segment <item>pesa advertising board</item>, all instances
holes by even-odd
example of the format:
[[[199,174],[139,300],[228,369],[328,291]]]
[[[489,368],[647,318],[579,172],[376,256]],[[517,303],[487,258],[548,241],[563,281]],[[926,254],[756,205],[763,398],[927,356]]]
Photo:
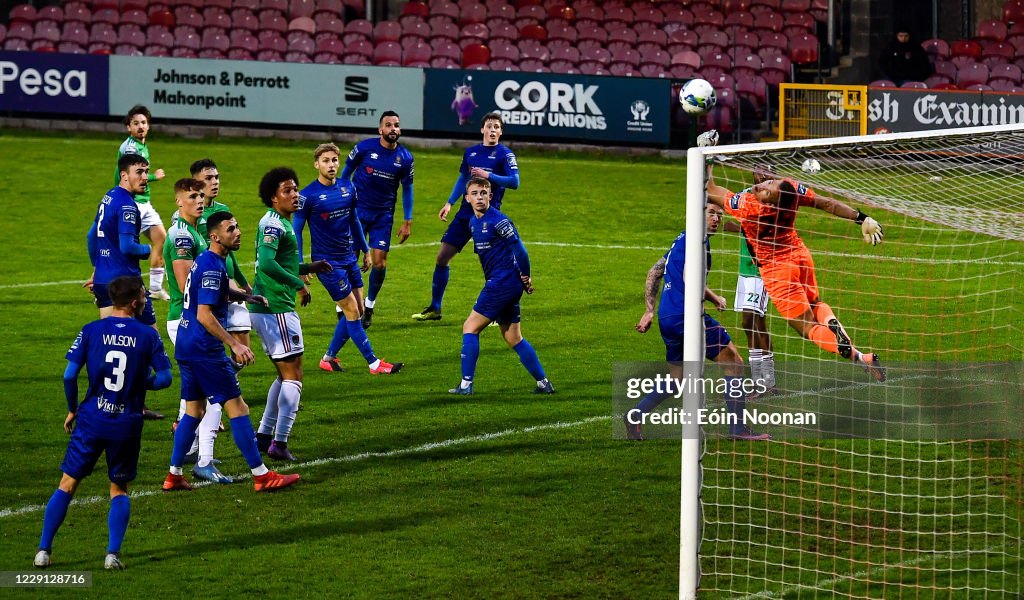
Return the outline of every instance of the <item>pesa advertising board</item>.
[[[585,142],[615,142],[665,145],[669,142],[670,124],[670,82],[663,79],[631,78],[495,71],[470,71],[430,69],[426,71],[426,128],[433,132],[478,134],[483,114],[494,111],[501,112],[508,134]]]
[[[110,56],[110,114],[122,115],[134,104],[146,104],[156,117],[227,122],[244,122],[377,129],[380,113],[388,110],[398,111],[404,129],[423,130],[423,70],[411,68],[380,68],[360,66],[122,56]]]
[[[108,115],[108,56],[63,54],[32,52],[0,52],[0,110],[16,112],[57,113],[73,115]]]

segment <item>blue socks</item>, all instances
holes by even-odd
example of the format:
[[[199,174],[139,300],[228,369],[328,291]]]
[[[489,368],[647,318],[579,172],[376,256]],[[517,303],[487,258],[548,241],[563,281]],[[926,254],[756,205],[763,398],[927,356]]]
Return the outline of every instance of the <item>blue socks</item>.
[[[432,298],[430,307],[440,313],[443,298],[450,275],[450,266],[445,266],[435,265],[432,282]]]
[[[52,547],[53,538],[66,517],[67,511],[72,499],[72,495],[58,488],[53,494],[47,504],[45,510],[43,528],[40,540],[39,549],[50,551]]]
[[[121,549],[121,545],[128,526],[130,514],[130,503],[129,496],[125,495],[118,495],[111,499],[110,508],[108,518],[109,536],[108,553],[119,553]]]
[[[362,354],[368,364],[375,362],[377,359],[374,353],[370,342],[366,333],[361,319],[358,319],[350,321],[346,320],[347,331],[349,336]]]
[[[255,433],[248,415],[230,418],[230,425],[234,441],[241,452],[250,469],[254,469],[264,464],[257,446]]]
[[[543,368],[534,349],[525,338],[513,348],[519,356],[522,363],[529,373],[536,381],[540,381],[546,378]]]
[[[480,349],[478,334],[464,333],[461,356],[462,378],[471,382],[474,376]]]
[[[665,399],[669,397],[669,395],[656,392],[652,392],[644,397],[636,406],[635,408],[644,414],[650,413]]]
[[[338,313],[340,317],[336,325],[333,336],[326,352],[326,356],[335,358],[341,349],[350,337],[349,327],[343,313]]]
[[[171,458],[171,466],[176,467],[181,467],[184,462],[184,458],[188,451],[192,446],[196,436],[196,432],[201,420],[194,417],[186,413],[180,420],[174,436],[174,440]]]
[[[368,289],[366,299],[371,302],[375,302],[377,296],[384,282],[386,274],[386,267],[380,269],[372,268],[370,272]]]
[[[726,383],[726,404],[728,411],[734,418],[736,422],[730,422],[729,429],[731,435],[738,435],[742,434],[745,428],[743,411],[745,407],[745,400],[742,388],[743,377],[727,376],[724,379]]]

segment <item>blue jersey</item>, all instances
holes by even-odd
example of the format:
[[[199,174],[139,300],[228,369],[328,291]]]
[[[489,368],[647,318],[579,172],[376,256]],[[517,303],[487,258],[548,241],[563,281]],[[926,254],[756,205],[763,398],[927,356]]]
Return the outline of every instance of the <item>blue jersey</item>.
[[[183,307],[175,347],[175,359],[180,360],[201,360],[209,358],[219,358],[225,355],[223,342],[210,334],[198,320],[198,306],[209,305],[214,315],[221,324],[225,325],[228,307],[229,278],[227,274],[225,259],[208,249],[198,256],[193,263],[185,284]]]
[[[132,318],[110,317],[86,324],[66,354],[68,361],[86,367],[90,385],[77,411],[77,427],[94,436],[112,439],[130,439],[141,434],[143,423],[143,409],[148,379],[151,369],[157,371],[171,370],[171,366],[160,337],[156,330]]]
[[[124,256],[120,249],[120,234],[125,233],[132,235],[137,244],[141,229],[141,220],[138,207],[132,195],[120,185],[107,192],[98,205],[96,219],[96,238],[94,283],[105,284],[120,276],[141,276],[140,257]]]
[[[380,143],[379,138],[371,138],[358,143],[348,155],[345,168],[353,172],[352,180],[358,193],[356,206],[360,211],[371,212],[393,212],[397,201],[397,192],[400,185],[412,186],[414,174],[414,162],[412,153],[403,146],[399,145],[393,150],[385,149]]]
[[[310,253],[312,260],[329,260],[346,261],[355,260],[355,248],[366,250],[365,240],[355,211],[356,195],[352,182],[339,179],[332,185],[325,185],[316,179],[300,192],[300,207],[294,218],[293,225],[298,243],[300,260],[303,254],[302,245],[302,230],[305,224],[309,225],[311,245]]]
[[[509,218],[495,208],[491,208],[481,217],[474,216],[469,220],[474,243],[474,250],[478,255],[487,281],[514,280],[517,285],[521,285],[520,277],[522,270],[516,260],[513,248],[521,243],[518,232]]]
[[[516,157],[512,150],[502,144],[494,146],[487,146],[483,144],[479,144],[466,149],[460,168],[460,173],[468,183],[470,176],[471,168],[477,167],[495,175],[506,176],[516,175],[519,171]],[[505,192],[505,187],[497,184],[491,179],[491,188],[492,194],[490,204],[492,208],[499,209]],[[463,198],[462,207],[471,209],[469,203]]]
[[[683,273],[685,261],[685,251],[686,237],[684,232],[678,236],[665,256],[666,261],[663,290],[658,312],[659,320],[673,318],[681,318],[684,313],[684,284]],[[706,269],[705,273],[711,269],[711,254],[709,238],[705,237],[704,242]]]

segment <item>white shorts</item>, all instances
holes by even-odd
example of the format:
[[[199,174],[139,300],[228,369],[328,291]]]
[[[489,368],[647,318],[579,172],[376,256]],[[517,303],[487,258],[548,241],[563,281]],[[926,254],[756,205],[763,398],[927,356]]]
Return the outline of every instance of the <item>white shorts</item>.
[[[241,303],[229,303],[226,322],[226,330],[231,333],[238,332],[249,332],[252,328],[250,314],[245,304]]]
[[[265,353],[273,360],[279,360],[302,354],[304,350],[302,334],[299,318],[295,311],[280,314],[250,313],[252,326],[260,337]]]
[[[141,231],[144,232],[156,226],[162,226],[162,221],[160,216],[153,206],[152,202],[147,202],[143,203],[136,203],[140,213],[141,223]]]
[[[167,331],[170,339],[172,343],[172,345],[176,345],[176,338],[180,322],[180,318],[179,320],[171,320],[167,321],[166,326]]]
[[[734,301],[734,310],[738,312],[751,312],[760,316],[765,316],[769,298],[765,288],[763,280],[759,277],[755,277],[739,276],[737,281],[736,294]]]

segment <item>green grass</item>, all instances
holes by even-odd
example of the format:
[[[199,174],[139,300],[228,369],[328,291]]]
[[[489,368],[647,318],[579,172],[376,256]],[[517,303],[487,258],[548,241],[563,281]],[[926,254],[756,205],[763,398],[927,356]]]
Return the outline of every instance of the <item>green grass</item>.
[[[661,358],[664,349],[656,332],[636,335],[645,273],[682,227],[684,170],[677,162],[546,154],[520,156],[524,186],[506,195],[506,206],[530,250],[537,293],[523,300],[523,328],[559,392],[552,398],[530,395],[532,381],[493,328],[483,332],[475,397],[450,397],[445,390],[458,381],[461,326],[481,286],[480,265],[472,254],[455,258],[441,323],[414,323],[408,316],[425,306],[442,224],[435,215],[449,193],[460,158],[457,152],[417,150],[416,207],[412,240],[394,248],[370,336],[379,356],[408,365],[396,378],[371,378],[351,344],[341,354],[349,372],[330,376],[314,367],[334,328],[335,314],[325,291],[313,286],[314,304],[300,311],[307,348],[303,402],[290,445],[301,460],[334,459],[298,468],[304,479],[295,490],[257,497],[248,482],[171,495],[158,493],[170,453],[169,422],[147,424],[124,556],[129,570],[111,575],[99,570],[106,541],[106,501],[73,506],[54,544],[57,569],[94,570],[94,592],[107,595],[134,589],[158,596],[265,594],[269,596],[559,598],[665,598],[677,595],[678,555],[679,445],[669,439],[632,444],[614,440],[610,398],[612,363]],[[84,239],[99,198],[109,187],[117,139],[88,135],[59,136],[0,131],[0,166],[8,182],[7,216],[0,227],[8,251],[0,266],[0,318],[8,349],[0,366],[0,387],[11,417],[4,420],[0,512],[44,504],[57,483],[66,439],[61,427],[65,408],[60,380],[67,346],[96,311],[77,282],[89,275]],[[735,447],[710,440],[708,495],[724,507],[709,513],[708,539],[726,518],[747,524],[732,531],[739,543],[706,543],[708,598],[766,591],[809,597],[831,597],[820,581],[865,570],[864,564],[904,564],[909,557],[895,549],[887,499],[869,495],[847,500],[870,484],[895,487],[903,480],[883,477],[888,470],[952,462],[961,470],[978,453],[1009,457],[1009,471],[988,490],[1017,498],[976,527],[983,530],[1021,518],[1019,446],[947,449],[948,455],[923,457],[917,447],[852,447],[836,442]],[[978,292],[980,267],[958,264],[922,273],[919,263],[882,260],[873,275],[861,274],[842,253],[961,259],[1018,253],[1020,245],[949,246],[956,234],[896,215],[887,215],[888,246],[863,248],[848,223],[808,213],[800,223],[810,231],[823,293],[849,316],[847,326],[893,357],[917,358],[940,331],[963,331],[956,314],[988,314],[1001,303]],[[256,196],[257,179],[271,166],[292,165],[306,184],[312,175],[312,143],[166,139],[152,138],[154,164],[169,175],[154,186],[153,199],[165,220],[172,211],[170,186],[195,158],[213,157],[222,171],[222,194],[243,227],[243,249],[251,247],[253,230],[264,209]],[[32,509],[0,516],[0,570],[26,570],[37,544],[43,513]],[[803,524],[808,516],[781,501],[782,493],[839,501],[820,515],[839,524],[827,546]],[[979,571],[960,574],[968,559],[941,555],[922,565],[913,585],[962,586]],[[715,267],[708,282],[733,302],[736,237],[715,241]],[[242,389],[257,418],[274,371],[255,343],[260,361],[240,374]],[[911,576],[903,567],[882,569],[836,590],[874,597],[893,593],[881,583]],[[943,341],[953,359],[1015,347],[1009,329],[994,340]],[[820,358],[817,349],[789,335],[779,318],[770,322],[780,356]],[[892,282],[938,278],[925,301],[933,322],[918,319],[922,294],[900,292]],[[216,446],[226,473],[247,471],[228,434]],[[79,499],[107,495],[103,465],[79,487]],[[1019,548],[1001,547],[982,567],[1004,561],[1009,574],[1021,571]],[[177,382],[147,402],[169,414],[177,408]],[[721,320],[745,350],[737,313],[726,312]],[[973,482],[1002,463],[980,460],[964,481]],[[935,541],[926,537],[902,539],[903,546],[931,549]],[[999,287],[1015,289],[1016,273],[997,274]],[[801,569],[750,566],[747,556]],[[874,523],[877,537],[842,538]],[[1021,581],[1008,579],[987,587],[1008,590]],[[921,527],[945,527],[939,518],[922,518]],[[906,499],[905,513],[927,510]],[[870,305],[884,290],[894,297]],[[931,473],[913,479],[927,488]]]

